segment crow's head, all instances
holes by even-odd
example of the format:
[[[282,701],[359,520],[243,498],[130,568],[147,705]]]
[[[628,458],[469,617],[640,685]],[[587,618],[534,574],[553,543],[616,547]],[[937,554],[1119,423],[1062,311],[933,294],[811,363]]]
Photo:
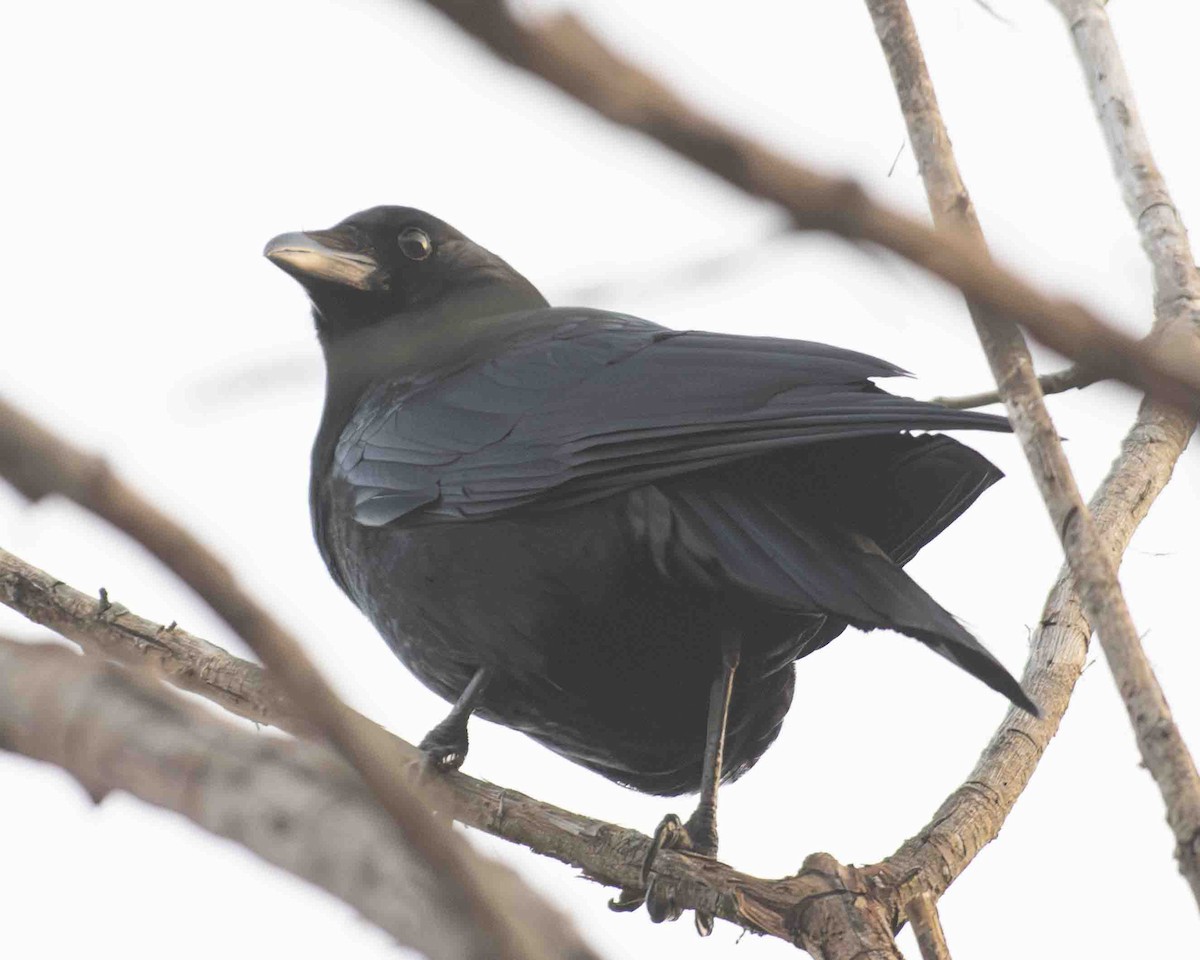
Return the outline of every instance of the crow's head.
[[[449,319],[483,312],[495,314],[545,306],[545,300],[529,282],[504,261],[472,241],[450,225],[416,208],[379,206],[352,215],[330,229],[282,234],[268,243],[263,254],[304,286],[312,302],[319,331],[323,338],[334,339],[389,320],[438,317]]]

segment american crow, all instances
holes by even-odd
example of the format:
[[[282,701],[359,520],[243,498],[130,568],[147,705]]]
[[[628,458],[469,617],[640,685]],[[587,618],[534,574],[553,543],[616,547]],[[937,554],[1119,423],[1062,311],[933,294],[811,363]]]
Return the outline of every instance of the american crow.
[[[417,209],[381,206],[353,215],[330,230],[285,234],[269,242],[265,255],[304,285],[328,367],[325,409],[312,455],[311,510],[318,546],[333,577],[416,676],[455,707],[421,744],[431,761],[444,769],[462,764],[472,712],[522,731],[565,757],[637,790],[668,796],[700,790],[700,805],[685,825],[668,817],[655,842],[716,855],[716,785],[748,770],[775,738],[792,699],[795,661],[830,642],[847,627],[888,628],[916,638],[1032,713],[1037,710],[1016,681],[959,623],[903,572],[902,566],[1001,475],[985,458],[948,437],[909,430],[1009,429],[1005,419],[889,395],[871,381],[904,372],[869,356],[813,342],[671,330],[634,317],[595,309],[551,308],[530,281],[452,227]],[[650,903],[657,920],[671,909]]]

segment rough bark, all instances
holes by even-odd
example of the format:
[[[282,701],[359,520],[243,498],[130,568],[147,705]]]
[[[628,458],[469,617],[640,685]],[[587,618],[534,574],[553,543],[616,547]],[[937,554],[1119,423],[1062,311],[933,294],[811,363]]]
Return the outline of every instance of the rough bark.
[[[0,599],[33,621],[80,645],[84,650],[122,664],[142,668],[189,692],[198,694],[239,716],[310,739],[320,734],[258,664],[232,656],[224,650],[174,624],[164,625],[140,618],[115,599],[86,595],[0,548]]]
[[[270,862],[327,890],[406,945],[438,960],[488,960],[496,956],[496,944],[472,919],[457,888],[412,848],[357,775],[332,750],[316,744],[265,737],[234,726],[189,703],[154,681],[56,646],[23,644],[0,638],[0,748],[57,765],[72,774],[97,803],[116,789],[183,815],[203,829],[236,842]],[[491,886],[504,893],[505,907],[543,930],[562,960],[592,956],[564,916],[530,895],[507,867],[481,860],[479,867]]]
[[[919,947],[923,960],[951,960],[950,954],[934,897],[927,891],[911,900],[906,907],[906,914]]]
[[[1126,207],[1134,221],[1152,269],[1156,320],[1153,334],[1163,350],[1189,355],[1200,331],[1200,276],[1186,229],[1152,153],[1104,4],[1093,0],[1051,0],[1066,21],[1080,61]],[[1176,858],[1196,898],[1200,903],[1200,783],[1194,763],[1174,725],[1140,644],[1105,651],[1132,721],[1143,758],[1159,784],[1177,843]],[[1180,415],[1169,410],[1155,410],[1158,419],[1168,425]],[[1195,428],[1194,420],[1184,422]]]

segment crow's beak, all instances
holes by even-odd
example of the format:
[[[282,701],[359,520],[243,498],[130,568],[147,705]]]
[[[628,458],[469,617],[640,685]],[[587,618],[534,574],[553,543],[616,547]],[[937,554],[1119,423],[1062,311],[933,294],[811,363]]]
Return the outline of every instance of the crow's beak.
[[[315,279],[367,291],[380,289],[380,265],[354,237],[344,232],[332,230],[286,233],[272,239],[264,249],[264,256],[283,270],[302,282],[307,279]]]

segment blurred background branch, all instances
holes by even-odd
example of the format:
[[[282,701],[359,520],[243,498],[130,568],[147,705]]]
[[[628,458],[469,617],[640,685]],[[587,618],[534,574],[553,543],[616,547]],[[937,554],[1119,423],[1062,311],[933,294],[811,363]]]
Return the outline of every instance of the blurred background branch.
[[[372,725],[364,724],[335,694],[298,643],[262,605],[239,585],[226,564],[193,535],[116,476],[101,457],[77,449],[23,413],[0,400],[0,473],[32,501],[51,494],[63,495],[111,523],[145,547],[201,596],[262,660],[295,707],[284,712],[314,725],[352,764],[399,827],[407,844],[443,884],[442,897],[462,899],[456,910],[471,918],[491,956],[515,960],[556,957],[557,953],[544,940],[545,932],[536,926],[526,926],[499,905],[499,891],[479,873],[478,860],[415,795],[402,770],[382,756],[382,734]],[[111,613],[106,594],[102,594],[97,616]],[[229,695],[245,701],[245,688]],[[277,693],[271,698],[276,706],[284,699]],[[178,670],[174,675],[187,676],[191,670]]]
[[[276,722],[294,727],[287,695],[262,668],[180,630],[157,627],[115,602],[100,611],[100,603],[10,554],[0,551],[0,601],[36,622],[51,626],[86,649],[121,663],[142,664],[149,649],[156,673],[173,683],[223,706],[236,703],[240,715],[265,723]],[[847,960],[888,930],[880,904],[872,900],[861,917],[853,901],[814,912],[811,906],[838,890],[853,890],[860,899],[871,890],[867,875],[819,854],[797,877],[763,881],[716,863],[665,850],[655,864],[657,880],[682,907],[705,910],[756,932],[779,937],[834,960]],[[423,782],[422,794],[434,808],[446,811],[460,821],[580,868],[588,878],[617,889],[641,884],[641,865],[651,839],[637,831],[585,817],[455,771]],[[351,720],[373,744],[381,761],[415,784],[419,778],[420,754],[416,748],[351,711]],[[339,855],[326,848],[299,851],[303,862],[279,864],[306,877],[309,861],[337,864],[336,874],[354,873],[360,849],[353,845]],[[55,659],[46,669],[55,674],[54,685],[66,697],[74,687],[93,684],[94,674],[80,674],[70,660]],[[17,744],[16,750],[75,770],[59,754],[47,755],[40,747]],[[157,803],[160,795],[145,796],[129,781],[112,781],[106,788],[122,788]],[[381,925],[400,937],[404,921],[386,915]],[[335,894],[357,906],[357,893],[333,888]],[[103,763],[103,754],[89,746],[89,763]],[[296,847],[307,833],[287,836],[287,847]],[[205,650],[205,666],[198,671],[194,651]],[[839,916],[848,924],[857,917],[861,930],[837,925]],[[824,938],[836,936],[844,945],[825,945]],[[275,863],[277,854],[253,848]],[[194,682],[200,671],[207,682]]]
[[[1108,325],[1078,303],[1047,296],[992,260],[980,244],[966,243],[955,229],[935,229],[875,202],[852,179],[827,176],[779,154],[699,113],[665,84],[608,49],[579,19],[567,13],[526,21],[518,20],[501,0],[425,0],[505,60],[544,79],[613,122],[635,129],[751,194],[776,203],[790,215],[796,228],[827,230],[853,241],[870,241],[896,253],[954,285],[983,308],[1024,326],[1043,344],[1108,378],[1118,379],[1187,409],[1200,408],[1200,346],[1184,340],[1168,351],[1129,336]]]
[[[436,960],[482,960],[496,956],[496,943],[466,909],[459,891],[409,844],[354,771],[324,746],[261,736],[229,724],[135,673],[52,646],[0,640],[0,743],[4,748],[66,769],[98,804],[111,791],[122,790],[146,802],[181,814],[203,829],[243,845],[262,858],[329,891],[404,944]],[[533,895],[508,868],[478,859],[475,865],[510,913],[539,931],[552,948],[542,954],[566,959],[592,956],[566,918]]]

